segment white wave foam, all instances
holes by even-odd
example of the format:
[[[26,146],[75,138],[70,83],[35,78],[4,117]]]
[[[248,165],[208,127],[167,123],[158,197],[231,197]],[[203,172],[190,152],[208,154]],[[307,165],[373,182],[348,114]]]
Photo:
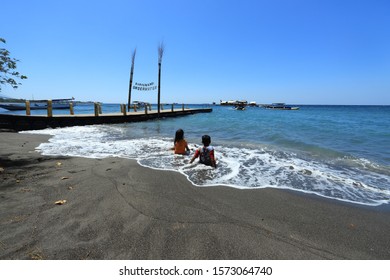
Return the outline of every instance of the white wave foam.
[[[353,167],[310,159],[304,159],[293,153],[271,149],[241,148],[221,146],[215,146],[218,169],[199,164],[189,164],[190,156],[175,156],[170,149],[173,144],[171,139],[140,138],[136,139],[126,139],[126,128],[115,126],[99,125],[101,126],[91,126],[54,129],[26,132],[53,135],[48,143],[43,143],[37,148],[42,154],[47,155],[75,156],[93,158],[118,157],[136,159],[141,165],[156,169],[171,170],[182,173],[194,184],[198,186],[205,186],[224,185],[239,188],[262,188],[269,187],[285,189],[291,189],[335,199],[368,205],[378,205],[390,202],[389,177],[385,174],[372,172],[373,165],[370,165],[370,169]],[[362,161],[361,165],[367,166],[368,162]]]

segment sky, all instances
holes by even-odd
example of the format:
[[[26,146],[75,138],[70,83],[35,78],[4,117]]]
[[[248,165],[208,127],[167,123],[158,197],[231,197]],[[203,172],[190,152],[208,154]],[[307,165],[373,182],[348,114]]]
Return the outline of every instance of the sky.
[[[73,97],[77,100],[110,103],[127,103],[132,52],[136,49],[134,73],[134,83],[158,83],[158,45],[163,42],[165,47],[161,68],[161,103],[207,103],[238,99],[263,103],[283,102],[291,104],[370,105],[390,105],[390,0],[199,0],[120,0],[100,1],[62,0],[54,1],[34,0],[1,0],[1,10],[0,36],[8,42],[0,45],[11,52],[11,57],[19,59],[17,71],[28,77],[17,90],[2,86],[2,95],[19,98],[51,99]],[[132,99],[157,103],[157,91],[144,91],[132,90]]]

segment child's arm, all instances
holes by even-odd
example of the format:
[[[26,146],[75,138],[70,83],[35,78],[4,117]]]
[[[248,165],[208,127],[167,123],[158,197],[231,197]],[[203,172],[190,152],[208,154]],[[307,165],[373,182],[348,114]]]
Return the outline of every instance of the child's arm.
[[[214,168],[216,168],[216,162],[214,154],[214,150],[213,148],[210,152],[210,156],[211,166]]]
[[[199,150],[198,149],[196,150],[194,155],[190,161],[190,163],[194,163],[193,162],[199,155]]]

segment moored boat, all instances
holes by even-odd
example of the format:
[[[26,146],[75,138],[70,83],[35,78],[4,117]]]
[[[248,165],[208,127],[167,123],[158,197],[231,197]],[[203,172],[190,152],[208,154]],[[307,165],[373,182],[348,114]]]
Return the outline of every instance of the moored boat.
[[[245,100],[236,100],[222,101],[221,99],[220,104],[222,106],[235,106],[239,105],[240,106],[244,106],[248,105],[248,102]]]
[[[246,110],[246,106],[248,105],[247,101],[237,101],[234,106],[235,111],[236,110],[240,110],[242,111]]]
[[[132,105],[133,107],[135,106],[137,108],[145,108],[143,107],[147,106],[149,107],[151,104],[147,102],[139,101],[133,101]]]
[[[289,106],[284,103],[274,103],[267,105],[263,105],[264,108],[268,109],[285,110],[298,110],[299,108],[300,107],[295,107]]]
[[[52,109],[55,109],[59,110],[64,109],[68,109],[70,108],[70,104],[74,99],[75,98],[71,98],[67,99],[53,99],[52,102]],[[0,103],[0,108],[2,108],[11,111],[26,110],[26,104],[24,103]],[[30,100],[30,110],[46,110],[48,105],[48,100]],[[74,106],[76,105],[75,103]]]
[[[240,110],[242,111],[246,110],[246,107],[242,105],[237,105],[233,108],[236,110]]]

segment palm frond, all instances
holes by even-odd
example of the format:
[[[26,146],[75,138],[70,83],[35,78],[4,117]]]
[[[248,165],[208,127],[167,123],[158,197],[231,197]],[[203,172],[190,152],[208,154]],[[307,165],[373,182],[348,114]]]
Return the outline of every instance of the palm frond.
[[[161,64],[162,60],[162,59],[164,52],[165,47],[164,42],[161,42],[158,47],[158,63]]]

